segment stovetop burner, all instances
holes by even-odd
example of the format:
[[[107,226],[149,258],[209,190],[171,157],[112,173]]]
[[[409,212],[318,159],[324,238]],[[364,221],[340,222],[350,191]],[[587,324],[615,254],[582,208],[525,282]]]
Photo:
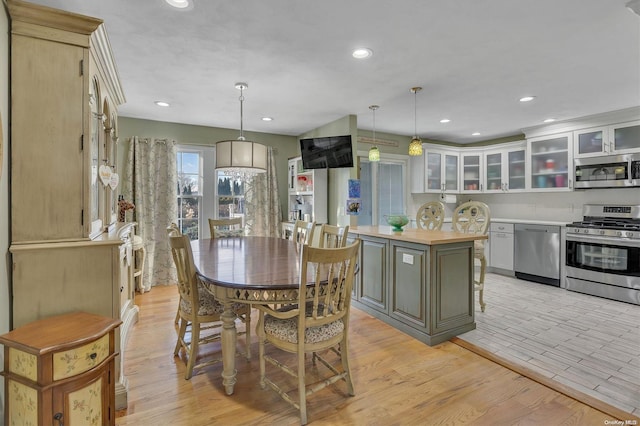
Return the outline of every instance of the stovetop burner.
[[[582,221],[575,222],[567,225],[567,234],[582,234],[611,237],[623,239],[640,239],[640,206],[584,205],[583,210],[584,217]]]

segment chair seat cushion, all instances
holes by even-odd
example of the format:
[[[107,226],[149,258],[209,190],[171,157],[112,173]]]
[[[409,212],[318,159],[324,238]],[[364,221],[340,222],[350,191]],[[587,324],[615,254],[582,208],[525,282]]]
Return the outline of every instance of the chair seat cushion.
[[[244,229],[234,229],[224,230],[214,229],[214,237],[217,238],[221,238],[240,237],[244,236]]]
[[[269,315],[265,315],[264,320],[264,329],[266,334],[287,342],[294,343],[298,343],[298,318],[280,319]],[[305,334],[305,343],[316,343],[324,341],[341,334],[344,330],[344,324],[341,318],[330,323],[306,329]]]

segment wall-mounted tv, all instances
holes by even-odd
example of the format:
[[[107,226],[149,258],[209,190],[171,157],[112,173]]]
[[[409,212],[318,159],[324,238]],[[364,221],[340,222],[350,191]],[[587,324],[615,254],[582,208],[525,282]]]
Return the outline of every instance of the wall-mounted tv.
[[[300,145],[302,161],[304,169],[315,169],[332,168],[353,167],[353,159],[351,135],[345,135],[343,136],[337,136],[300,139]]]

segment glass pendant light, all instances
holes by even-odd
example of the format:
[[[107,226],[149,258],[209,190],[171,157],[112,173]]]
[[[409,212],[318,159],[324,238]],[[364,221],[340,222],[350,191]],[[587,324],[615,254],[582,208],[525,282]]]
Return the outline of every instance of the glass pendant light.
[[[377,105],[372,105],[368,107],[373,113],[373,144],[374,146],[370,148],[368,155],[368,157],[369,161],[374,162],[380,161],[380,152],[378,148],[375,144],[375,110],[379,108],[379,106]]]
[[[421,139],[417,135],[417,118],[416,114],[417,108],[417,93],[423,89],[420,87],[413,87],[410,92],[414,93],[414,135],[409,145],[409,156],[420,156],[423,154],[422,143]]]

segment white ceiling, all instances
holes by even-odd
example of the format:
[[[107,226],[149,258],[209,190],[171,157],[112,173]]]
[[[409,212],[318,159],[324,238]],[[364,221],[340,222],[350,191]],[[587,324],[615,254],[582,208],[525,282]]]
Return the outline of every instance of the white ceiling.
[[[417,134],[423,138],[466,143],[514,135],[551,117],[563,120],[640,105],[640,17],[624,7],[627,0],[291,0],[192,0],[194,6],[186,10],[173,9],[161,0],[31,0],[36,3],[100,18],[105,22],[127,101],[119,109],[120,116],[235,129],[240,129],[240,93],[233,84],[245,81],[244,130],[291,135],[298,135],[349,114],[357,114],[360,129],[372,129],[371,103],[381,105],[376,112],[376,131],[411,136],[414,132],[414,96],[409,89],[416,85],[424,88],[417,96]],[[354,47],[372,48],[374,55],[364,61],[350,57]],[[532,103],[517,102],[524,94],[537,96]],[[169,109],[154,106],[156,99],[171,102]],[[263,116],[274,117],[271,123],[260,121]],[[440,124],[441,118],[450,118],[450,123]]]

